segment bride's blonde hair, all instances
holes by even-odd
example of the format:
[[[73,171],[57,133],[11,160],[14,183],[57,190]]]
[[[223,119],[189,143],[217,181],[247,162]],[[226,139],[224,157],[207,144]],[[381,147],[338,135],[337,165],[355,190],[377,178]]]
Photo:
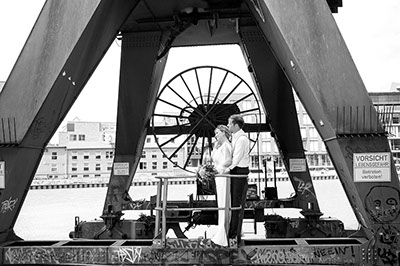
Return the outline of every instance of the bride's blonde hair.
[[[230,140],[231,136],[231,133],[229,129],[226,125],[221,125],[223,124],[219,125],[215,128],[217,129],[224,133],[228,140]]]

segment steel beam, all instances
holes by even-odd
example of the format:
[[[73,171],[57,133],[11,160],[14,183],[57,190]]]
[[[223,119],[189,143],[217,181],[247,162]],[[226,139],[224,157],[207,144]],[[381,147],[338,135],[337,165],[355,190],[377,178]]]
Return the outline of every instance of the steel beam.
[[[119,92],[118,101],[117,126],[114,166],[111,175],[104,207],[103,215],[107,215],[110,210],[108,206],[112,206],[112,213],[120,213],[123,208],[122,205],[126,202],[126,198],[138,164],[141,157],[148,126],[151,118],[155,103],[158,90],[167,59],[167,55],[157,61],[157,57],[161,46],[162,32],[142,32],[140,33],[123,33],[122,38],[122,45]],[[125,163],[124,167],[128,166],[128,169],[124,168],[122,173],[114,167],[121,163]]]
[[[315,0],[306,1],[296,0],[291,1],[269,0],[246,2],[257,21],[264,36],[285,72],[324,141],[354,212],[361,226],[369,237],[377,239],[374,247],[383,250],[391,246],[398,248],[399,242],[391,240],[390,235],[398,235],[400,231],[399,220],[399,211],[400,193],[398,178],[392,158],[390,161],[391,169],[389,181],[365,182],[355,182],[353,170],[353,156],[362,153],[390,152],[388,141],[378,120],[377,115],[364,85],[327,4],[323,1]]]
[[[240,30],[242,44],[241,46],[253,75],[254,80],[257,85],[260,98],[262,100],[267,120],[270,125],[272,134],[276,142],[285,165],[291,182],[296,193],[294,205],[300,208],[308,214],[321,215],[312,180],[306,161],[296,110],[292,87],[277,61],[258,27],[242,27]],[[291,160],[300,161],[304,169],[290,171]]]
[[[47,1],[44,6],[20,55],[0,95],[0,116],[4,121],[11,117],[15,124],[15,131],[15,143],[8,143],[7,137],[0,147],[0,161],[4,161],[6,166],[6,178],[5,189],[0,192],[0,202],[9,201],[13,204],[5,211],[0,212],[0,243],[14,237],[13,228],[18,215],[44,150],[48,142],[57,129],[117,34],[119,29],[139,1]]]

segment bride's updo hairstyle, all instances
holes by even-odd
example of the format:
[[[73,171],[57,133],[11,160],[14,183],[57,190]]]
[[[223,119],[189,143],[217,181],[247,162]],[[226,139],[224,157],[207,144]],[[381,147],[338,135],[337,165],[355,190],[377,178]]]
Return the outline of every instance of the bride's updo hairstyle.
[[[229,129],[226,125],[219,125],[215,128],[217,129],[224,133],[228,140],[232,139],[231,138],[231,133]]]

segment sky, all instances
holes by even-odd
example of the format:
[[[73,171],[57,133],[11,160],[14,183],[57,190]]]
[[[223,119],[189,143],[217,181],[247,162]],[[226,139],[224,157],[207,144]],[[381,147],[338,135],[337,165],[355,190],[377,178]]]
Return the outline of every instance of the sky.
[[[400,24],[398,20],[398,15],[400,11],[400,0],[343,0],[343,7],[339,8],[339,13],[333,15],[366,87],[369,92],[389,91],[392,82],[400,82],[400,73],[399,69],[400,57]],[[82,121],[116,122],[117,99],[120,55],[119,44],[116,40],[107,53],[66,117],[60,128],[70,121],[77,117]],[[45,1],[41,0],[0,0],[0,81],[5,81],[12,69]],[[244,80],[250,80],[240,49],[236,46],[222,47],[214,47],[190,48],[182,48],[171,50],[169,56],[163,79],[163,83],[167,82],[174,75],[190,67],[205,65],[214,65],[226,68],[240,75],[245,75]]]

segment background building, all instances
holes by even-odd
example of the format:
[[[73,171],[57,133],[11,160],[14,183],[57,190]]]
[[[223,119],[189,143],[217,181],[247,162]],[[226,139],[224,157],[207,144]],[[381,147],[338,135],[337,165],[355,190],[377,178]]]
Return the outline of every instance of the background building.
[[[59,145],[48,145],[46,149],[36,174],[35,180],[61,179],[67,182],[108,182],[113,161],[115,140],[116,124],[112,122],[87,122],[77,119],[69,122],[65,128],[59,133]],[[177,149],[178,145],[171,141],[160,149],[155,139],[161,144],[172,136],[164,135],[159,136],[147,135],[143,152],[135,176],[135,180],[146,180],[157,174],[170,173],[180,174],[184,172],[173,164],[167,157]],[[306,111],[296,97],[295,101],[303,144],[309,168],[313,175],[334,171],[333,167],[325,146]],[[380,120],[384,122],[396,166],[400,171],[400,93],[396,89],[392,91],[383,93],[370,93],[371,98],[379,114]],[[258,137],[258,141],[251,151],[251,172],[259,172],[263,170],[263,162],[268,159],[275,162],[277,171],[284,174],[286,170],[280,157],[279,151],[273,137],[267,132],[262,132]],[[190,140],[187,146],[180,149],[171,160],[183,166],[190,145]],[[245,116],[245,121],[254,123],[266,120],[262,113],[262,117],[251,115]],[[195,170],[200,163],[200,156],[194,156],[189,165]],[[258,104],[253,101],[242,101],[239,108],[248,107],[252,108]],[[243,95],[238,94],[233,100],[239,99]],[[161,123],[168,124],[168,120]]]

